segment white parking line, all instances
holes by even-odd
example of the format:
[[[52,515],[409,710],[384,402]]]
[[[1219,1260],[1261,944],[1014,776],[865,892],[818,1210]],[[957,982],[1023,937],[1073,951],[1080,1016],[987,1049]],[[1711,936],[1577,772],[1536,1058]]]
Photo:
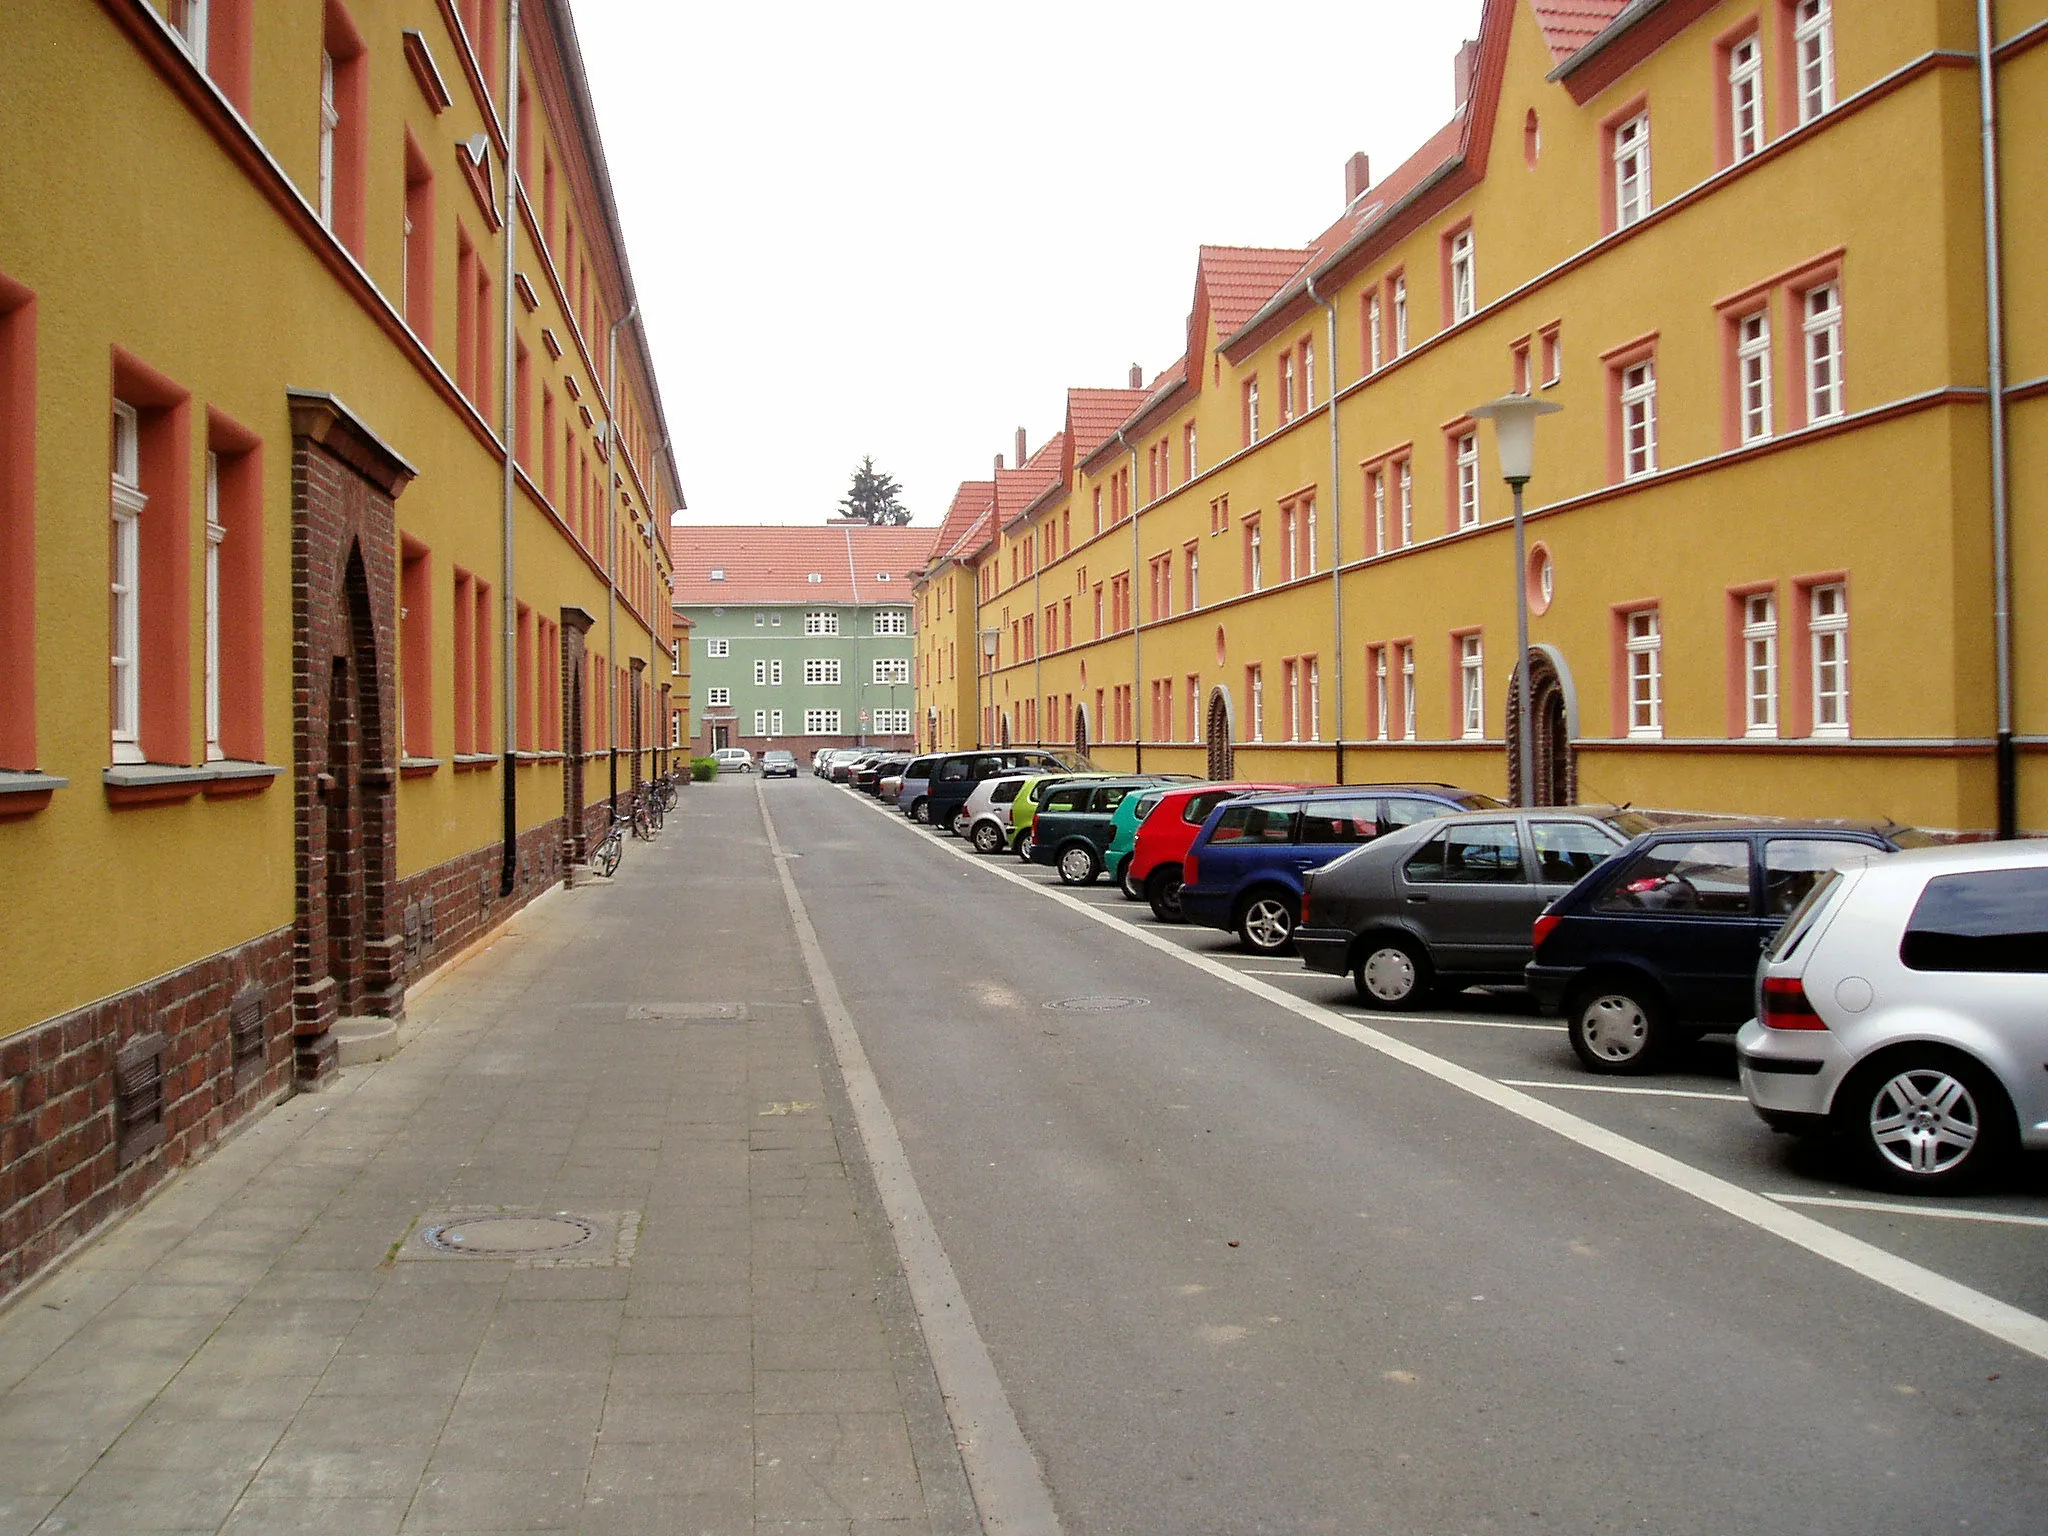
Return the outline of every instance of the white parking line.
[[[1765,1191],[1765,1198],[1781,1203],[1839,1209],[2027,1227],[2048,1227],[2048,1217],[1969,1210],[1957,1208],[1815,1196]]]
[[[1944,1275],[1801,1214],[1773,1200],[1573,1114],[1557,1106],[1322,1005],[1306,1001],[1208,956],[1185,948],[1055,888],[1040,885],[1010,871],[985,866],[995,877],[1032,889],[1086,917],[1127,933],[1132,939],[1207,972],[1237,988],[1594,1152],[2026,1353],[2048,1361],[2048,1320],[1964,1285]],[[947,847],[952,856],[975,864],[971,851]]]
[[[1648,1086],[1622,1085],[1569,1081],[1499,1079],[1505,1086],[1538,1089],[1555,1089],[1638,1096],[1665,1097],[1747,1103],[1746,1095],[1693,1090],[1671,1089]]]
[[[1553,1033],[1562,1033],[1566,1028],[1560,1024],[1534,1023],[1520,1021],[1463,1017],[1449,1017],[1415,1014],[1393,1015],[1378,1013],[1346,1012],[1346,1017],[1362,1020],[1370,1019],[1382,1022],[1416,1022],[1482,1028]]]

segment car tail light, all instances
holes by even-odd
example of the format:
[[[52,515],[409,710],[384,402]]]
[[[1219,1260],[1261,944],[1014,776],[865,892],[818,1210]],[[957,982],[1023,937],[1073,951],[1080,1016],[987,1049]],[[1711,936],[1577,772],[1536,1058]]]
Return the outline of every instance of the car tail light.
[[[1307,927],[1310,923],[1311,899],[1313,884],[1313,875],[1305,882],[1299,905],[1299,913],[1296,926]]]
[[[1762,984],[1762,1005],[1761,1022],[1768,1028],[1786,1030],[1819,1030],[1827,1027],[1819,1017],[1805,993],[1801,979],[1797,977],[1765,977]]]
[[[1182,885],[1187,886],[1198,885],[1199,877],[1198,861],[1195,854],[1191,851],[1184,860],[1182,874]]]
[[[1532,954],[1540,951],[1546,939],[1561,921],[1561,915],[1546,912],[1538,916],[1534,922],[1532,936]]]

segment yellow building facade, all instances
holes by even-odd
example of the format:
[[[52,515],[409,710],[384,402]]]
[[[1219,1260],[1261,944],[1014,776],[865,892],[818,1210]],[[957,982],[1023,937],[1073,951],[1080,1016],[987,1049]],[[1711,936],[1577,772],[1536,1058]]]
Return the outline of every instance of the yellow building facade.
[[[1570,6],[1488,0],[1478,38],[1455,63],[1455,117],[1408,161],[1376,182],[1355,156],[1342,217],[1304,248],[1199,252],[1186,353],[986,551],[981,627],[1002,630],[987,736],[1074,743],[1113,765],[1310,781],[1438,780],[1500,794],[1517,792],[1516,608],[1527,594],[1534,798],[1898,820],[1962,834],[2048,827],[2048,653],[2035,639],[2048,582],[2048,305],[2022,278],[2044,255],[2040,154],[2048,5],[2000,3],[1983,61],[1997,100],[2004,369],[1993,382],[1975,7],[1953,0]],[[1523,566],[1513,556],[1509,494],[1476,406],[1514,392],[1562,407],[1539,424]],[[2002,421],[2003,495],[1993,494],[1993,420]]]
[[[560,880],[602,818],[615,776],[626,788],[661,765],[672,670],[665,524],[681,495],[633,291],[566,3],[525,0],[516,37],[503,0],[104,0],[8,8],[0,26],[0,133],[17,173],[0,181],[0,1076],[0,1292],[269,1099],[330,1069],[343,1019],[399,1015],[408,982]]]

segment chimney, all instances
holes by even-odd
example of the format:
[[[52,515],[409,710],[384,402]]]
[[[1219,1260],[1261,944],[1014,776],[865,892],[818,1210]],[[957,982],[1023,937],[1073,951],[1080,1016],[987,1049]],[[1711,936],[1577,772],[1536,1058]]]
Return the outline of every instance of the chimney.
[[[994,456],[994,470],[999,474],[1003,471],[1005,467],[1003,455],[999,453]]]
[[[1469,100],[1478,53],[1478,44],[1476,40],[1467,40],[1461,45],[1454,62],[1454,110],[1463,109]]]
[[[1026,460],[1026,446],[1027,442],[1026,429],[1021,426],[1016,429],[1015,439],[1014,462],[1016,468],[1022,468]]]
[[[1363,152],[1357,152],[1350,157],[1345,166],[1345,187],[1346,207],[1352,206],[1369,188],[1371,183],[1368,155]]]
[[[1128,376],[1129,388],[1134,389],[1139,389],[1143,387],[1144,379],[1143,367],[1137,363],[1133,363],[1130,367]]]

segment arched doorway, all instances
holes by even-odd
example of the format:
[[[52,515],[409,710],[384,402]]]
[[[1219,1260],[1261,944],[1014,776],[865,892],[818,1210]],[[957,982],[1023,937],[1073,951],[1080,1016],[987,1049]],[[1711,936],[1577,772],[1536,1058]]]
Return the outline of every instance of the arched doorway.
[[[1010,746],[1012,739],[1011,717],[1009,711],[1005,710],[999,713],[999,744],[1004,747]]]
[[[1073,747],[1077,753],[1085,755],[1089,747],[1089,731],[1086,706],[1082,705],[1075,710]]]
[[[1207,750],[1206,772],[1211,780],[1228,780],[1233,776],[1234,760],[1228,694],[1219,686],[1212,691],[1207,709],[1204,738]]]
[[[1533,785],[1533,805],[1563,806],[1577,803],[1576,757],[1572,748],[1576,712],[1569,677],[1558,654],[1548,647],[1532,647],[1528,655]],[[1513,690],[1509,694],[1506,736],[1510,798],[1522,804],[1520,757],[1520,719]]]

